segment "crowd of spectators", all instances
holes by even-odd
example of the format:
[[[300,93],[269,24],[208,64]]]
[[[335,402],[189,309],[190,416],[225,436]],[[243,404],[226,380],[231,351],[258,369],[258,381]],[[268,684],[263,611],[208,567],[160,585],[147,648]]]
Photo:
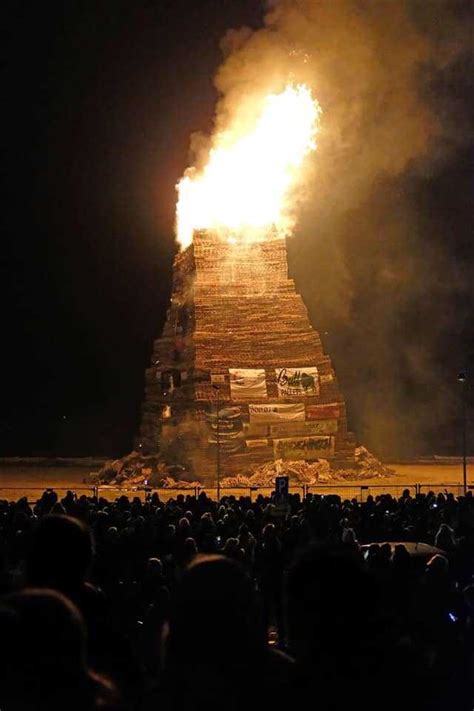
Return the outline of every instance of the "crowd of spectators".
[[[63,499],[48,489],[36,503],[0,501],[0,710],[145,711],[281,708],[310,702],[317,711],[357,708],[473,711],[474,705],[474,498],[440,494],[368,497],[364,503],[335,496],[289,495],[283,504],[266,497],[225,497],[218,503],[205,495],[176,497],[163,503],[156,492],[143,501],[122,496],[114,501],[68,493]]]

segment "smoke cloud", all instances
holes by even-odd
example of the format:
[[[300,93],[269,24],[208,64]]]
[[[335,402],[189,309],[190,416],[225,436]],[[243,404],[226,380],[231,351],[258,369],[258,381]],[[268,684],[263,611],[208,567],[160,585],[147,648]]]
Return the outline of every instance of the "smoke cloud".
[[[455,380],[456,357],[447,365],[445,339],[456,327],[449,305],[467,288],[468,276],[450,256],[432,187],[455,153],[473,143],[469,111],[463,93],[472,63],[469,39],[469,4],[455,0],[272,0],[267,5],[264,27],[256,32],[246,28],[229,31],[222,41],[224,60],[214,80],[220,96],[216,111],[215,129],[222,132],[256,96],[282,90],[288,81],[308,83],[323,109],[317,152],[311,160],[301,201],[300,222],[290,246],[290,267],[331,356],[349,404],[350,417],[359,439],[383,455],[410,456],[435,446],[437,434],[455,414],[458,400],[450,380]],[[196,165],[205,160],[210,142],[199,135],[192,140]]]

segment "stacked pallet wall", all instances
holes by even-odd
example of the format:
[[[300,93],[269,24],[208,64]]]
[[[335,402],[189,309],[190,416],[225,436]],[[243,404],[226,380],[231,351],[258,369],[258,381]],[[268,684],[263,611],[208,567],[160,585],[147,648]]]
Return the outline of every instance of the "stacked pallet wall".
[[[279,398],[274,369],[317,367],[320,381],[318,394],[304,396],[305,407],[313,405],[333,405],[337,412],[337,430],[334,434],[334,452],[331,458],[335,466],[348,466],[354,461],[354,436],[348,432],[345,405],[329,356],[324,353],[319,334],[311,326],[305,305],[288,274],[285,240],[278,239],[246,244],[231,244],[208,231],[194,233],[193,244],[175,259],[172,296],[162,336],[155,342],[151,367],[147,370],[141,429],[137,444],[146,452],[162,451],[179,459],[199,477],[212,477],[215,470],[215,448],[208,445],[208,427],[205,414],[217,397],[211,379],[219,380],[218,395],[221,407],[239,405],[246,443],[240,452],[228,455],[222,451],[224,473],[241,473],[273,457],[274,429],[250,427],[248,406],[252,401],[232,401],[229,383],[229,368],[264,369],[267,393],[265,402],[282,404],[300,401],[301,397]],[[287,436],[302,436],[313,431],[311,422],[305,422],[300,428],[288,422]],[[275,431],[285,437],[285,422]],[[173,384],[168,388],[167,373],[173,373]],[[255,449],[251,446],[265,440],[267,444]]]

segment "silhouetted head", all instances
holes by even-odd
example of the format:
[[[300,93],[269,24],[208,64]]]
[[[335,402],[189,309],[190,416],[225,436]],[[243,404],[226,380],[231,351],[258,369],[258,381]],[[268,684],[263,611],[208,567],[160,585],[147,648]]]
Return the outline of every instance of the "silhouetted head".
[[[381,558],[381,549],[380,545],[376,543],[372,543],[369,547],[367,553],[367,561],[370,566],[375,565]]]
[[[244,523],[242,523],[239,527],[239,537],[248,537],[249,535],[249,530],[248,526]]]
[[[101,683],[89,672],[86,662],[86,632],[84,622],[77,608],[64,595],[51,590],[27,589],[22,592],[4,597],[0,606],[0,634],[2,641],[0,652],[0,702],[3,707],[20,711],[51,711],[64,708],[87,710],[95,708]]]
[[[347,545],[353,546],[357,546],[358,544],[357,538],[354,529],[349,527],[344,529],[342,533],[342,542]]]
[[[440,526],[435,538],[435,545],[440,548],[444,550],[450,550],[455,547],[456,541],[453,529],[448,525],[446,523],[442,523]]]
[[[437,583],[444,583],[448,581],[449,573],[449,561],[444,555],[436,554],[430,558],[426,566],[426,577],[428,582]]]
[[[244,552],[240,546],[239,539],[232,537],[228,538],[222,550],[223,554],[231,558],[238,560],[242,559]]]
[[[78,669],[85,669],[85,647],[86,633],[84,623],[78,610],[71,601],[58,592],[46,589],[27,589],[19,593],[6,596],[2,601],[3,612],[7,611],[14,623],[9,625],[10,632],[14,632],[14,637],[9,639],[9,644],[5,645],[4,652],[22,668],[22,673],[36,675],[35,667],[41,667],[42,671],[53,670],[68,674],[77,673]]]
[[[187,517],[181,517],[178,523],[178,529],[177,529],[180,534],[185,534],[186,536],[190,529],[190,523]]]
[[[392,560],[393,568],[398,571],[400,571],[409,569],[411,563],[410,559],[410,555],[406,548],[403,544],[397,544],[395,547]]]
[[[186,560],[190,561],[197,555],[198,551],[196,542],[194,538],[188,536],[184,543],[184,555]]]
[[[41,519],[34,532],[33,540],[27,561],[27,579],[29,585],[40,587],[48,587],[62,591],[71,591],[81,585],[84,581],[86,573],[92,561],[93,549],[90,531],[84,523],[68,516],[58,515],[49,515]]]
[[[170,542],[174,540],[175,536],[176,529],[175,525],[171,524],[166,525],[165,534],[165,538],[167,542]]]
[[[163,568],[162,561],[158,558],[152,557],[148,559],[146,566],[146,572],[147,576],[151,579],[161,579],[163,572]]]
[[[274,524],[273,523],[270,523],[266,524],[262,532],[263,540],[267,542],[275,540],[276,536],[276,528]]]
[[[465,602],[468,607],[470,614],[472,615],[474,608],[474,585],[470,584],[463,589],[463,597]]]
[[[366,631],[366,626],[377,603],[375,588],[368,574],[363,570],[358,556],[344,546],[333,548],[314,546],[305,551],[297,558],[289,572],[287,587],[287,605],[289,634],[291,647],[297,659],[308,661],[327,652],[332,654],[341,652],[341,640],[351,640],[351,645],[362,640]]]
[[[241,566],[234,560],[218,555],[198,556],[185,571],[174,595],[169,623],[169,634],[167,642],[167,664],[177,670],[181,664],[192,665],[216,665],[221,667],[254,657],[265,645],[263,631],[260,625],[253,584]]]

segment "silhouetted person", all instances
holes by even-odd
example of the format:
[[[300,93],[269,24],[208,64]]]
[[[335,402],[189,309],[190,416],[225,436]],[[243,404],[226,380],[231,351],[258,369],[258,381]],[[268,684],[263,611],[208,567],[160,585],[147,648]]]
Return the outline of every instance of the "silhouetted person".
[[[221,709],[223,701],[227,709],[242,709],[249,705],[248,693],[251,688],[254,701],[276,703],[276,690],[282,687],[289,673],[290,662],[288,658],[273,652],[268,648],[253,584],[240,564],[222,556],[203,556],[195,559],[185,572],[172,599],[168,633],[164,642],[164,679],[161,701],[166,709]],[[155,700],[147,708],[159,708],[160,702]]]
[[[27,584],[32,587],[55,589],[65,595],[80,609],[86,623],[88,634],[88,654],[90,662],[94,668],[104,672],[116,679],[118,670],[136,673],[130,660],[130,652],[124,639],[108,617],[109,609],[104,594],[86,579],[93,556],[93,548],[91,535],[87,526],[79,520],[64,515],[46,515],[38,524],[35,530],[26,565]]]
[[[111,683],[88,670],[86,659],[86,630],[81,615],[73,603],[59,593],[49,590],[26,589],[22,592],[5,597],[0,604],[0,708],[4,711],[92,711],[118,709],[117,696]]]
[[[453,529],[445,523],[442,523],[440,526],[435,538],[435,546],[439,548],[448,553],[454,551],[456,547],[456,541]]]
[[[189,537],[184,541],[181,560],[183,565],[186,566],[192,562],[192,561],[198,553],[197,543],[193,537]]]
[[[263,604],[264,622],[267,629],[274,620],[277,627],[280,643],[284,642],[285,637],[283,611],[282,589],[283,581],[283,560],[282,547],[274,524],[270,523],[264,527],[262,534],[262,541],[257,550],[256,566],[258,582],[262,596]]]
[[[62,515],[48,515],[42,518],[35,529],[31,547],[27,561],[27,579],[29,584],[39,587],[47,587],[59,590],[71,597],[75,597],[81,594],[83,590],[87,571],[92,561],[93,550],[91,535],[86,525],[76,519]]]
[[[290,570],[287,586],[287,604],[289,647],[297,662],[300,678],[295,687],[295,705],[314,702],[314,707],[320,711],[355,708],[399,710],[391,680],[404,671],[400,657],[395,654],[396,638],[391,629],[386,629],[381,622],[377,586],[363,568],[359,555],[342,546],[332,548],[313,546],[301,554]]]
[[[230,558],[243,563],[245,555],[244,550],[240,547],[238,538],[231,537],[227,539],[227,540],[222,550],[222,554]]]
[[[360,546],[357,537],[353,528],[348,527],[343,529],[341,539],[343,544],[350,548],[351,548],[355,551],[360,552]]]
[[[288,528],[284,532],[282,537],[283,557],[285,566],[288,566],[291,562],[296,551],[301,543],[302,537],[301,527],[299,517],[294,514],[290,519]]]
[[[93,554],[92,538],[88,528],[82,521],[63,515],[48,515],[41,519],[35,530],[27,561],[26,572],[27,584],[32,587],[41,587],[55,589],[66,595],[78,606],[86,621],[91,637],[96,634],[105,605],[103,595],[92,585],[86,581],[86,576],[92,562]]]
[[[409,553],[404,545],[399,544],[395,546],[392,559],[392,571],[390,587],[390,598],[393,605],[398,614],[406,616],[411,613],[412,601],[416,584],[415,582],[412,563]]]
[[[150,558],[147,563],[145,575],[142,586],[143,628],[142,644],[143,648],[143,663],[149,674],[156,676],[160,670],[160,648],[163,625],[169,613],[170,593],[164,577],[161,560],[154,558]]]
[[[239,546],[243,552],[243,563],[249,571],[252,570],[254,559],[254,555],[256,540],[246,524],[242,523],[239,528],[238,540]]]
[[[146,566],[142,584],[141,598],[144,605],[155,604],[158,600],[161,604],[164,600],[169,598],[169,593],[163,571],[163,566],[160,559],[153,557],[148,559]]]

